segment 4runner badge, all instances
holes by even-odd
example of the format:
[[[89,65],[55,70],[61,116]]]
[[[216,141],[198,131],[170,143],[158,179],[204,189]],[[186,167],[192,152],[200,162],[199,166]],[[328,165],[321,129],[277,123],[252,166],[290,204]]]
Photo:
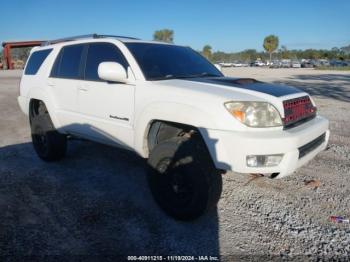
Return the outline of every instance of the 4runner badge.
[[[129,121],[129,118],[124,117],[120,117],[111,115],[108,116],[111,118],[125,121]]]

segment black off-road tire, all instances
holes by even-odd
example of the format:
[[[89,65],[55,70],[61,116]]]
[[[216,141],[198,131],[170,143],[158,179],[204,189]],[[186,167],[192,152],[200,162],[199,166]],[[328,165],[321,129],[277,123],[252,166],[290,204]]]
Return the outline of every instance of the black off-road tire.
[[[208,151],[204,143],[199,134],[195,134],[191,138],[185,137],[176,137],[160,143],[154,147],[150,154],[148,161],[148,181],[154,199],[165,213],[176,219],[187,221],[196,219],[215,207],[220,198],[222,190],[222,176],[220,171],[215,168]]]
[[[65,156],[67,147],[67,139],[65,135],[61,134],[55,129],[47,110],[43,110],[41,109],[39,114],[31,116],[30,122],[31,124],[31,132],[32,142],[35,150],[38,156],[43,160],[48,162],[61,160]]]

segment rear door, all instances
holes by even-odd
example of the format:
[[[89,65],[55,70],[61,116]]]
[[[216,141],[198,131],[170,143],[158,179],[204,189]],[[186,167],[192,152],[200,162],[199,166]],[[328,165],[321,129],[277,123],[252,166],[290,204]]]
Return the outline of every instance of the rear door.
[[[84,75],[85,83],[79,88],[78,97],[79,111],[82,117],[90,128],[84,130],[90,138],[104,142],[116,144],[123,147],[130,148],[133,146],[133,128],[134,98],[135,86],[122,83],[113,83],[102,80],[98,76],[98,67],[101,62],[118,62],[128,71],[128,63],[124,56],[117,46],[111,43],[97,42],[99,43],[90,43],[87,50]]]
[[[78,98],[78,89],[83,83],[83,59],[86,52],[87,45],[81,44],[76,44],[63,47],[57,57],[51,72],[48,84],[53,92],[57,110],[56,114],[61,124],[67,132],[77,128],[79,123]]]

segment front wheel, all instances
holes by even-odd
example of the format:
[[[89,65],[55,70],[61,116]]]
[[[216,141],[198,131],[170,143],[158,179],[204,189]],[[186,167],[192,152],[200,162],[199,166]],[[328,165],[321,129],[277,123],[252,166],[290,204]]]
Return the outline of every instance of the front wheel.
[[[215,167],[211,159],[208,151],[203,141],[198,134],[191,138],[176,137],[156,145],[150,154],[148,161],[149,166],[148,175],[148,181],[153,197],[160,207],[169,215],[180,220],[193,220],[199,217],[211,209],[215,208],[220,198],[222,190],[222,177],[219,171]]]

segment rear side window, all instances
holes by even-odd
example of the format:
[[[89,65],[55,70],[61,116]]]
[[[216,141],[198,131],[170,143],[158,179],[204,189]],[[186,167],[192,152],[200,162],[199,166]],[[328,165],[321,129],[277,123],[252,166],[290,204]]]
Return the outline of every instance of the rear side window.
[[[46,49],[44,50],[33,52],[28,61],[25,71],[25,75],[35,75],[38,71],[45,60],[50,53],[51,53],[52,49]]]
[[[80,44],[81,45],[74,45],[63,47],[57,57],[51,72],[51,77],[67,78],[74,79],[80,79],[82,78],[81,67],[81,62],[83,55],[84,45]]]
[[[125,58],[119,49],[115,45],[108,43],[94,43],[89,45],[88,52],[85,69],[85,80],[100,81],[102,80],[98,76],[98,67],[101,62],[117,62],[121,64],[126,70],[128,65],[128,64]]]

